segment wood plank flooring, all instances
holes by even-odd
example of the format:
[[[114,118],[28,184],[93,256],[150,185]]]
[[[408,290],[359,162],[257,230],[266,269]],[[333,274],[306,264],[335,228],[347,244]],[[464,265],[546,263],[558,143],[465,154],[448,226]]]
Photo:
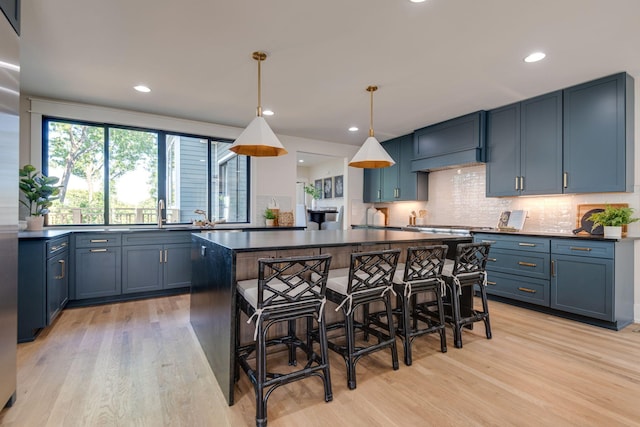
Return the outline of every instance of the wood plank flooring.
[[[325,404],[320,379],[313,378],[277,389],[268,404],[268,418],[270,427],[313,426],[640,426],[640,324],[615,332],[490,301],[494,339],[486,341],[481,325],[463,335],[464,349],[455,349],[448,329],[449,352],[440,354],[437,336],[421,337],[414,342],[414,365],[392,371],[389,352],[381,352],[362,359],[357,366],[358,389],[351,391],[346,388],[345,369],[342,359],[332,354],[331,365],[334,400]],[[179,296],[68,310],[34,342],[18,345],[18,389],[16,405],[0,412],[0,425],[15,427],[74,426],[239,426],[254,426],[255,403],[252,387],[243,372],[236,388],[237,404],[228,408],[189,324],[189,295]]]

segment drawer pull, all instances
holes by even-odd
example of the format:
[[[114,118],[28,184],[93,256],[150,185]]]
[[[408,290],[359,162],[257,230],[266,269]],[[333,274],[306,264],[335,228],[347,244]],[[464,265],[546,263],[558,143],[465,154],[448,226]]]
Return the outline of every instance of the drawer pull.
[[[551,276],[554,277],[555,277],[555,263],[553,259],[551,262]]]
[[[522,266],[532,267],[536,267],[538,265],[534,263],[531,263],[519,261],[518,264]]]
[[[108,241],[108,239],[92,239],[91,238],[90,243],[107,243]]]
[[[581,251],[586,251],[588,252],[592,250],[592,248],[580,247],[570,247],[570,250]]]
[[[493,286],[497,285],[497,283],[492,281],[487,281],[487,285],[493,285]]]
[[[525,243],[521,242],[517,244],[520,246],[530,247],[534,247],[538,245],[531,243]]]
[[[497,242],[493,240],[483,240],[480,242],[484,243],[488,243],[493,244]]]
[[[523,287],[519,287],[518,290],[529,293],[536,293],[537,291],[533,289]]]
[[[497,259],[495,258],[487,258],[487,260],[493,262],[497,262]]]
[[[90,252],[107,252],[107,249],[90,249]]]

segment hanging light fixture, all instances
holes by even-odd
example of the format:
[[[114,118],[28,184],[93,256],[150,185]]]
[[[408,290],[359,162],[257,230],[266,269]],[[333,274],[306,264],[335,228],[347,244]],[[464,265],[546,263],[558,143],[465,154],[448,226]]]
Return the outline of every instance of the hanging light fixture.
[[[261,97],[261,62],[265,60],[267,56],[266,53],[257,51],[252,54],[253,59],[258,61],[258,98],[257,115],[253,120],[234,142],[230,148],[230,150],[240,155],[254,156],[261,157],[287,155],[287,151],[283,146],[262,116]]]
[[[370,93],[370,123],[369,136],[350,162],[349,166],[360,168],[382,168],[391,166],[396,163],[384,149],[374,136],[373,125],[373,92],[377,90],[378,86],[369,86],[365,89]]]

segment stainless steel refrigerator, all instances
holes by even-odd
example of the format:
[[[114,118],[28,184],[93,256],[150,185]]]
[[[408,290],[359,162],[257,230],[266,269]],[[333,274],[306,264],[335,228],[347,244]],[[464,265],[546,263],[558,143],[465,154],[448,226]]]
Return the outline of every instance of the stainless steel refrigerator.
[[[6,18],[8,2],[4,1],[0,5],[5,13],[0,13],[0,410],[6,405],[11,405],[15,399],[16,393],[17,314],[18,202],[19,112],[19,36]],[[19,6],[19,1],[13,3]]]

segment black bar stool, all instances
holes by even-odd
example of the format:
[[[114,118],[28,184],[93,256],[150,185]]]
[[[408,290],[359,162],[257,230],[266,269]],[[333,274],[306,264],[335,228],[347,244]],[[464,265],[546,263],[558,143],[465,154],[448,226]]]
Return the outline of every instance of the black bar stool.
[[[394,324],[390,322],[383,328],[375,328],[365,322],[359,322],[355,320],[355,312],[357,307],[362,306],[366,307],[370,303],[380,301],[384,303],[387,315],[392,317],[392,309],[390,295],[393,291],[392,277],[395,273],[400,252],[399,248],[391,250],[352,253],[348,275],[334,276],[330,271],[327,283],[327,298],[338,305],[336,311],[341,309],[344,315],[344,321],[335,323],[327,326],[327,330],[343,329],[345,334],[331,338],[328,344],[330,349],[342,355],[345,361],[347,369],[347,382],[349,389],[356,389],[356,374],[355,367],[360,358],[373,352],[387,348],[391,349],[392,363],[394,371],[399,368]],[[377,338],[377,343],[373,344],[356,346],[356,334],[357,330],[365,331],[365,337],[372,335]],[[342,338],[346,338],[346,344],[342,344]],[[317,340],[317,333],[312,335]]]
[[[238,300],[237,309],[246,313],[249,317],[248,323],[255,319],[256,327],[254,337],[255,343],[244,346],[239,346],[239,321],[236,327],[237,361],[254,385],[256,396],[256,425],[260,427],[267,425],[267,401],[272,392],[279,386],[312,376],[319,376],[324,384],[325,401],[330,402],[332,398],[324,308],[326,300],[325,293],[331,255],[293,257],[276,259],[270,258],[258,260],[258,279],[237,282]],[[267,347],[280,344],[288,347],[289,365],[297,366],[296,349],[300,349],[307,355],[307,362],[301,369],[285,373],[268,372],[266,364]],[[312,343],[308,338],[305,342],[296,336],[296,320],[300,318],[306,318],[310,327],[316,319],[320,354],[314,352]],[[270,327],[281,322],[287,322],[288,332],[286,336],[268,339],[267,334]],[[248,358],[255,353],[255,366],[250,365]]]
[[[454,261],[448,260],[445,264],[442,275],[447,286],[447,298],[451,308],[446,317],[447,322],[452,324],[454,335],[454,343],[457,348],[462,348],[462,327],[472,328],[474,322],[483,321],[487,339],[491,339],[492,335],[491,331],[486,289],[486,265],[490,247],[490,243],[465,243],[456,245],[456,255]],[[482,303],[482,311],[474,309],[473,294],[475,285],[479,285],[480,296]],[[461,296],[467,296],[463,300]]]
[[[403,340],[404,350],[404,361],[406,365],[412,365],[412,352],[411,345],[414,338],[425,334],[438,333],[440,338],[440,346],[443,353],[447,351],[446,343],[445,316],[443,302],[444,287],[445,283],[441,276],[448,248],[445,244],[432,246],[408,247],[405,265],[399,263],[394,278],[394,287],[399,299],[397,312],[399,317],[398,327],[396,333]],[[373,314],[373,321],[380,321],[379,315]],[[418,296],[423,297],[423,301],[418,302]]]

